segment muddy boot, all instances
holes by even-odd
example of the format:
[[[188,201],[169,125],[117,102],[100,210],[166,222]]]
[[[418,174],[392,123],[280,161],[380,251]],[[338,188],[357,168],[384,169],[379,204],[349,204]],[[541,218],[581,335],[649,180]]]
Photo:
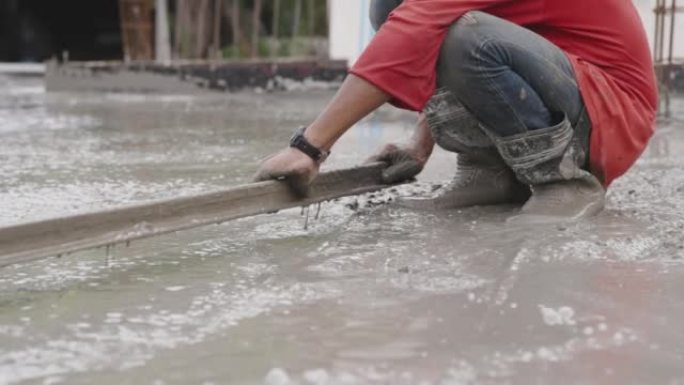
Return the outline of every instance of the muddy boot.
[[[529,187],[519,182],[513,172],[501,159],[495,150],[484,150],[478,154],[458,154],[458,170],[451,183],[443,188],[436,191],[432,196],[416,198],[405,198],[400,200],[396,203],[402,206],[416,209],[439,210],[512,203],[523,203],[531,196]]]
[[[458,154],[458,170],[451,183],[431,196],[416,198],[406,198],[398,201],[398,205],[420,209],[443,209],[460,208],[472,206],[519,202],[524,202],[530,195],[529,188],[516,180],[516,176],[500,157],[492,141],[481,127],[479,123],[455,97],[451,92],[445,89],[438,89],[427,105],[424,112],[435,141],[441,148]]]
[[[487,131],[495,143],[505,163],[513,169],[519,181],[532,186],[532,196],[522,209],[520,214],[508,220],[509,222],[530,224],[571,221],[595,215],[603,209],[605,204],[605,190],[597,178],[582,168],[586,159],[586,145],[579,139],[584,135],[578,135],[567,118],[563,117],[558,125],[509,137],[498,137]]]
[[[508,219],[508,223],[521,224],[541,224],[574,221],[593,216],[602,211],[605,205],[605,190],[599,181],[594,176],[584,178],[532,186],[532,196],[521,210],[520,214]]]

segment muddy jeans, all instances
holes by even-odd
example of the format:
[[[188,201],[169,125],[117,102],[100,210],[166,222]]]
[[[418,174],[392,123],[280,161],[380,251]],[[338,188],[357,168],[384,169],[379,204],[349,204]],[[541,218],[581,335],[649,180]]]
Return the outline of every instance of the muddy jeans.
[[[428,106],[432,111],[426,111],[429,121],[445,124],[432,129],[455,131],[441,133],[453,137],[465,137],[465,142],[479,147],[492,146],[491,142],[476,125],[473,132],[463,132],[465,126],[451,121],[462,106],[489,132],[503,138],[522,136],[532,131],[552,127],[567,118],[584,153],[588,153],[589,134],[591,126],[570,61],[561,49],[541,36],[525,28],[486,13],[475,11],[463,15],[450,29],[444,42],[438,64],[437,92]],[[371,7],[371,18],[375,26],[380,26],[393,8],[400,4],[401,0],[374,0]],[[582,167],[587,160],[583,155]]]

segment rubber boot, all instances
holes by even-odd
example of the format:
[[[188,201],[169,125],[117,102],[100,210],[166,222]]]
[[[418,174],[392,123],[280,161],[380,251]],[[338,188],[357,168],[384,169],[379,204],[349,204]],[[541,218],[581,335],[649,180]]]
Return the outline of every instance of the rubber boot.
[[[595,215],[602,211],[605,206],[605,190],[601,184],[594,176],[584,178],[532,186],[532,196],[517,215],[508,219],[508,223],[521,224],[543,224],[575,221]]]
[[[438,89],[427,105],[424,112],[435,142],[443,149],[458,154],[457,171],[450,184],[436,192],[431,196],[416,198],[406,198],[398,201],[399,205],[419,209],[450,209],[474,206],[525,202],[530,195],[529,188],[518,182],[515,175],[498,154],[493,142],[481,127],[479,123],[455,97],[448,89]]]
[[[495,150],[484,150],[477,154],[458,154],[458,169],[451,183],[443,188],[436,191],[432,196],[416,198],[405,198],[398,201],[399,205],[415,209],[438,210],[462,208],[476,206],[517,203],[523,203],[531,196],[529,187],[519,182],[514,173],[502,160]]]
[[[521,210],[520,214],[509,219],[510,223],[527,224],[538,224],[573,221],[595,215],[604,208],[606,191],[596,177],[582,168],[586,159],[585,147],[580,139],[584,135],[578,135],[567,118],[563,117],[558,125],[509,137],[498,137],[485,129],[495,143],[505,163],[509,165],[521,182],[532,186],[532,196]]]

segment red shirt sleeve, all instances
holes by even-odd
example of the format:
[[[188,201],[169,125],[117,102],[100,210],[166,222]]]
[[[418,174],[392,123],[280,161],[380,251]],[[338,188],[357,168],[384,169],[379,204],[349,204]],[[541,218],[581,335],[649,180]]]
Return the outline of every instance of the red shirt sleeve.
[[[350,72],[366,80],[390,95],[393,103],[398,107],[421,111],[434,92],[436,80],[436,66],[441,47],[449,27],[465,13],[474,10],[490,11],[493,15],[501,12],[491,12],[492,8],[516,2],[515,0],[404,0],[404,2],[391,13],[387,21],[378,32]]]

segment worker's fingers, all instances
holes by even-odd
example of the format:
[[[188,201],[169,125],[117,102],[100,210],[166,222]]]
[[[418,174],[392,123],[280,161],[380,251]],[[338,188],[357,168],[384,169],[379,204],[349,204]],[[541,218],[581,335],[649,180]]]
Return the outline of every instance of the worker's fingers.
[[[299,197],[305,197],[309,195],[310,186],[311,178],[307,176],[301,174],[293,173],[292,175],[286,176],[284,180],[288,185],[291,190]]]
[[[368,158],[364,163],[366,164],[380,162],[387,163],[391,163],[391,158],[398,152],[402,151],[397,145],[391,144],[387,144],[379,151],[375,154]]]
[[[264,170],[258,170],[256,174],[253,176],[252,181],[255,182],[260,182],[265,181],[271,179],[267,176],[269,175],[268,173],[263,171]]]
[[[382,178],[383,182],[387,184],[394,184],[410,180],[417,176],[421,172],[423,167],[417,162],[407,162],[391,166],[383,171]]]
[[[253,182],[259,182],[271,180],[285,179],[285,174],[280,173],[264,167],[263,167],[257,171],[253,178]]]
[[[387,168],[383,171],[382,178],[384,183],[391,184],[402,182],[413,178],[421,172],[424,165],[414,157],[412,156],[410,152],[394,144],[388,144],[382,148],[379,152],[367,159],[365,163],[381,162],[387,164]]]
[[[260,169],[253,179],[255,182],[259,182],[273,180],[284,181],[297,196],[304,197],[308,195],[310,182],[311,184],[312,177],[304,173],[293,170],[277,170],[277,171],[266,169]]]
[[[272,156],[262,163],[259,170],[254,177],[255,181],[279,180],[287,183],[295,194],[302,196],[308,195],[309,185],[318,173],[318,165],[309,157],[297,149],[287,148]]]
[[[382,178],[384,183],[391,184],[397,183],[409,180],[413,178],[421,172],[423,168],[423,164],[418,161],[405,152],[398,152],[387,157],[389,166],[383,171]]]

